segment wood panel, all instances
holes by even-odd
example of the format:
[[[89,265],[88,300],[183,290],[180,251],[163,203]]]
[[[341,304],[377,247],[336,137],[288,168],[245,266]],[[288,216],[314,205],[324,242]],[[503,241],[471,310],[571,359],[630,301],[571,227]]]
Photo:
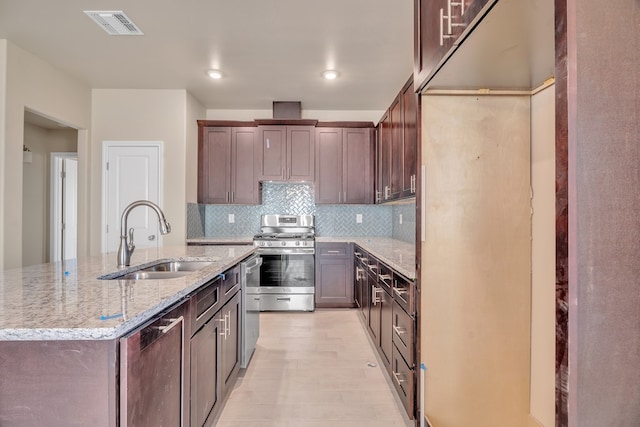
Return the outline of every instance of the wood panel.
[[[530,101],[528,96],[483,97],[471,96],[423,96],[423,160],[426,167],[425,212],[426,240],[422,245],[421,271],[421,359],[427,363],[426,394],[426,412],[433,424],[442,427],[485,425],[510,427],[524,425],[529,412],[531,227],[530,218]],[[465,117],[464,126],[458,126],[460,116]]]

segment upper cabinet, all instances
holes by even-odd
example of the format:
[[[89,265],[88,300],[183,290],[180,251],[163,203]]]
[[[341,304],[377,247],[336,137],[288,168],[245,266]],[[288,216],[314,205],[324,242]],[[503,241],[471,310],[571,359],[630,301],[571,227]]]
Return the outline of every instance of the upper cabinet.
[[[378,154],[377,158],[378,168],[376,201],[380,203],[415,196],[417,185],[417,152],[418,142],[419,108],[418,96],[413,89],[413,78],[410,78],[404,86],[380,121],[378,127]]]
[[[200,125],[199,130],[198,157],[198,202],[206,204],[260,204],[259,185],[254,164],[257,149],[256,128],[249,126],[208,126]]]
[[[315,126],[299,126],[267,125],[258,127],[258,136],[259,146],[257,152],[257,172],[259,180],[282,181],[314,181]]]
[[[414,69],[415,91],[423,88],[436,71],[453,52],[476,23],[481,14],[480,13],[487,4],[497,0],[414,0]]]
[[[358,128],[318,127],[316,131],[316,164],[315,199],[317,204],[373,204],[373,171],[372,128]]]

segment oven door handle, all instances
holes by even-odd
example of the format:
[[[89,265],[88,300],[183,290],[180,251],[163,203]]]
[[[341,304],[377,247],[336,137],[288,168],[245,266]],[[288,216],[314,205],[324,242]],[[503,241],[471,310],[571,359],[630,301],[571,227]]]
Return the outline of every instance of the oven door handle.
[[[307,249],[299,248],[290,248],[292,249],[284,248],[279,248],[275,249],[269,248],[260,248],[257,252],[261,255],[315,255],[315,249],[311,248],[305,248]]]

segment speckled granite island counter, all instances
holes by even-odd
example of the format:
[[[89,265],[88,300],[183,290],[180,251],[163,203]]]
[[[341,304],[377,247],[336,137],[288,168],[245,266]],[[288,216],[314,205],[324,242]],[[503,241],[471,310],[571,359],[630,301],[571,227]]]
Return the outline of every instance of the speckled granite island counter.
[[[381,237],[316,237],[316,241],[321,242],[351,242],[356,244],[410,280],[416,280],[415,245],[396,239]]]
[[[240,367],[241,329],[241,284],[238,264],[257,250],[252,246],[182,246],[135,250],[129,267],[118,271],[115,254],[88,258],[83,260],[40,265],[0,272],[0,419],[0,426],[84,426],[189,425],[196,413],[215,416],[234,384]],[[159,280],[99,280],[99,276],[110,278],[156,264],[161,260],[193,261],[197,260],[213,262],[196,271],[182,272],[169,271],[171,278]],[[215,399],[204,398],[197,390],[212,388],[205,384],[215,384]]]
[[[132,266],[119,271],[116,266],[116,257],[114,253],[85,259],[39,265],[0,272],[0,340],[97,340],[117,338],[194,291],[208,280],[234,266],[256,250],[251,246],[182,246],[135,250],[131,262]],[[179,278],[157,280],[99,280],[99,276],[130,271],[167,259],[215,261],[209,266]]]

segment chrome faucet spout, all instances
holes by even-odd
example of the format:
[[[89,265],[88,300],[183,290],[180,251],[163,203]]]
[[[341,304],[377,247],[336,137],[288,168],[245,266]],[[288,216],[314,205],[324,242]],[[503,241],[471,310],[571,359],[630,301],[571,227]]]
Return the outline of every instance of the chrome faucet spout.
[[[128,215],[133,209],[139,206],[146,206],[152,209],[156,212],[159,221],[160,233],[164,235],[170,233],[171,227],[167,221],[163,212],[157,204],[147,200],[137,200],[128,205],[123,211],[121,218],[120,243],[117,256],[118,260],[118,267],[122,268],[130,265],[131,256],[135,248],[134,241],[134,229],[132,228],[128,230],[128,237],[127,234],[127,227]]]

